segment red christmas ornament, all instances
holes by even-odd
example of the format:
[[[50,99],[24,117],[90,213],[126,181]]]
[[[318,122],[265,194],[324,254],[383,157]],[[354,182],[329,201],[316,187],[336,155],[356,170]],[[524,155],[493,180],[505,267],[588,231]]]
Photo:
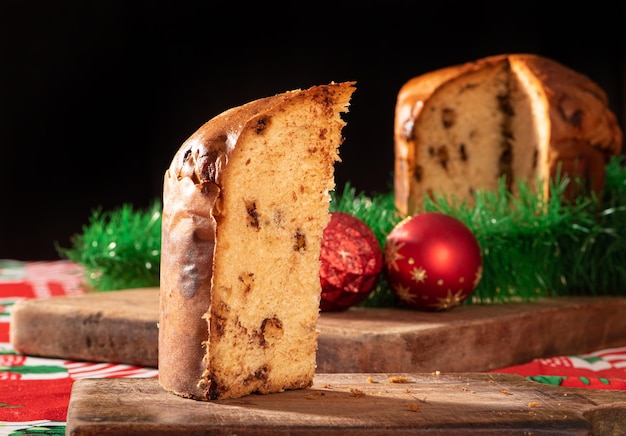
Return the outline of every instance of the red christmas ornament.
[[[320,258],[321,262],[320,277],[322,289],[320,307],[322,311],[343,311],[354,305],[361,303],[366,299],[376,283],[383,266],[382,250],[372,230],[361,220],[351,214],[340,212],[332,212],[330,222],[324,230]]]
[[[387,237],[384,251],[386,276],[391,289],[401,302],[410,308],[429,311],[446,310],[459,305],[474,291],[480,280],[482,273],[482,255],[480,247],[474,235],[466,225],[454,217],[442,213],[430,212],[415,215],[400,222]]]

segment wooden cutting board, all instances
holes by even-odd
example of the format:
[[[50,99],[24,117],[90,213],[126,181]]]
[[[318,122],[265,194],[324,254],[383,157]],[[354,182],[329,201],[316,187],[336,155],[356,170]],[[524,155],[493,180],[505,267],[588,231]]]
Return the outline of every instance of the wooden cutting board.
[[[561,297],[525,303],[460,306],[444,312],[424,312],[394,309],[353,308],[345,312],[321,314],[318,324],[320,332],[317,360],[319,373],[418,372],[480,372],[528,362],[534,358],[576,354],[607,348],[626,345],[626,297]],[[22,300],[12,307],[10,336],[13,347],[22,354],[78,360],[114,362],[157,367],[159,291],[156,287],[77,296]]]
[[[312,388],[267,395],[252,395],[237,399],[202,402],[178,397],[161,388],[156,379],[85,379],[74,382],[69,405],[66,434],[77,436],[108,435],[258,435],[279,434],[318,435],[387,434],[470,435],[619,435],[626,429],[626,392],[563,388],[530,382],[519,376],[506,374],[379,374],[317,374]]]

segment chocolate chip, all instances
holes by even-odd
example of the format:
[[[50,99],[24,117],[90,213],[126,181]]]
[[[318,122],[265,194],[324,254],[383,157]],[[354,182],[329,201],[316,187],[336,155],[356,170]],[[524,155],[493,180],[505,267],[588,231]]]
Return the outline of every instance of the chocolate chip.
[[[263,118],[258,119],[255,128],[255,133],[259,134],[263,132],[269,124],[269,118],[265,117],[261,117]]]
[[[259,215],[257,211],[255,201],[246,201],[246,210],[248,215],[247,218],[247,224],[251,227],[253,227],[259,230]]]
[[[449,161],[449,155],[447,147],[443,145],[436,150],[436,156],[438,160],[440,165],[446,170],[447,170],[447,165]]]
[[[254,273],[245,273],[243,274],[242,274],[238,277],[239,281],[243,283],[244,287],[244,293],[249,293],[251,290],[254,283]]]
[[[461,161],[467,161],[468,159],[465,144],[461,143],[459,146],[459,153]]]
[[[422,177],[423,173],[423,167],[420,165],[416,165],[414,169],[414,172],[413,177],[416,182],[421,182]]]
[[[296,251],[302,251],[306,250],[306,237],[304,233],[303,233],[299,230],[297,230],[294,236],[294,241],[293,250]]]
[[[268,368],[264,366],[254,371],[254,373],[245,378],[242,382],[243,385],[246,386],[255,381],[266,381],[268,377]]]
[[[445,129],[451,128],[455,123],[456,121],[456,113],[454,109],[448,108],[444,108],[442,111],[441,115],[442,119],[442,124]]]

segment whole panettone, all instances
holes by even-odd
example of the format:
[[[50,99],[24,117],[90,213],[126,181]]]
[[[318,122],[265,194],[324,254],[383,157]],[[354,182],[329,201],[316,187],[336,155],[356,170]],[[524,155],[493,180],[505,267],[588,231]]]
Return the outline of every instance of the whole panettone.
[[[334,163],[339,160],[338,149],[342,141],[343,113],[347,112],[354,86],[351,81],[297,90],[254,101],[227,111],[207,122],[180,147],[165,175],[163,199],[159,335],[158,354],[159,382],[163,388],[183,397],[204,400],[235,398],[254,393],[263,394],[311,387],[315,370],[318,333],[316,329],[321,293],[319,272],[322,235],[329,220],[330,190],[334,189]]]
[[[622,132],[609,105],[605,92],[589,78],[551,59],[532,54],[503,54],[441,69],[412,78],[399,91],[396,107],[394,132],[395,150],[394,188],[396,205],[401,213],[408,214],[419,211],[425,197],[443,196],[472,204],[476,190],[495,190],[502,176],[511,192],[515,193],[519,180],[527,183],[534,191],[549,195],[549,181],[566,175],[572,180],[581,180],[589,190],[600,192],[604,187],[605,167],[610,157],[622,153]],[[571,197],[580,193],[572,182],[567,195]]]

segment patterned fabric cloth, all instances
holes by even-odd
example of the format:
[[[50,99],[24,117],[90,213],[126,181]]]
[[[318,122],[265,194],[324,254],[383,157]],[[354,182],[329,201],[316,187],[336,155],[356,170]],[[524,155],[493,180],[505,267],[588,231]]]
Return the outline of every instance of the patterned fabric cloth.
[[[582,388],[617,390],[626,390],[626,347],[621,347],[602,350],[586,354],[571,356],[563,356],[548,358],[539,358],[525,364],[508,367],[491,372],[520,374],[531,380],[558,386]]]
[[[82,295],[82,268],[68,261],[39,262],[19,262],[8,260],[0,260],[0,435],[65,435],[66,420],[72,384],[76,380],[84,378],[157,377],[157,370],[153,368],[145,368],[120,364],[79,362],[64,360],[25,356],[15,353],[10,343],[9,335],[11,307],[19,300],[27,298],[46,298],[55,296],[74,295]]]
[[[11,346],[9,336],[11,306],[21,299],[82,294],[82,269],[76,264],[66,261],[40,262],[20,262],[0,259],[0,435],[65,435],[66,419],[73,381],[84,378],[157,377],[157,369],[109,363],[93,363],[34,357],[17,354]],[[533,381],[555,385],[582,388],[626,390],[626,347],[602,350],[582,355],[537,359],[526,364],[490,371],[519,374]]]

